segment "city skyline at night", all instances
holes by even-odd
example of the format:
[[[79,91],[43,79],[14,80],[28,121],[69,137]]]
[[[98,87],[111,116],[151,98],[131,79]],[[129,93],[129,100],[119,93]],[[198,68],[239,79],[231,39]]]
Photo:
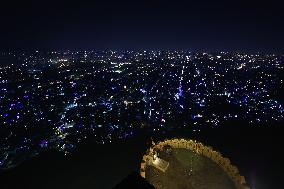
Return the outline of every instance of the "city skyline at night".
[[[275,0],[269,1],[182,0],[172,1],[167,0],[75,1],[59,0],[25,1],[10,0],[1,3],[0,8],[0,189],[79,189],[119,189],[123,188],[160,189],[283,189],[283,175],[284,165],[282,152],[284,127],[284,19],[283,2]]]

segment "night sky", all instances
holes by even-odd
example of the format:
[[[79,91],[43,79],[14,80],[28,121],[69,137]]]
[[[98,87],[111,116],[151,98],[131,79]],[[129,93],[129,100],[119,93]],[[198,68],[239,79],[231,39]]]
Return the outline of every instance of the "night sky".
[[[123,1],[94,1],[90,2],[84,1],[11,1],[0,4],[0,50],[26,49],[39,50],[63,50],[68,49],[72,50],[107,49],[122,50],[129,49],[133,50],[140,49],[152,50],[167,49],[172,49],[199,51],[227,51],[262,52],[271,52],[284,53],[284,47],[284,15],[283,6],[280,2],[272,1],[261,2],[235,1],[171,1],[165,0]]]

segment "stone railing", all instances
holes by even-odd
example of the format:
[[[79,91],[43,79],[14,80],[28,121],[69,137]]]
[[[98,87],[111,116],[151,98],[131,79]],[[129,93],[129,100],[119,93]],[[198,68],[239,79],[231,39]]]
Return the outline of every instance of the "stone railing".
[[[147,163],[153,155],[153,151],[156,150],[162,150],[164,146],[168,145],[172,147],[173,148],[181,148],[188,149],[196,153],[206,157],[210,159],[216,163],[227,173],[234,183],[237,189],[250,189],[246,184],[245,178],[239,174],[239,170],[236,166],[232,165],[229,159],[222,156],[222,154],[216,151],[215,151],[210,147],[206,146],[201,143],[194,140],[178,139],[173,139],[169,140],[166,140],[152,145],[147,152],[143,157],[140,169],[140,172],[141,176],[145,178],[145,169],[147,165]]]

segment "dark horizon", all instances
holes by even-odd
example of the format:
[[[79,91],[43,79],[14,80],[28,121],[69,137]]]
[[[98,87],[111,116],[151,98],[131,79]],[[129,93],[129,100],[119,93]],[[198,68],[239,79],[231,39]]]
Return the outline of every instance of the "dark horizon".
[[[55,52],[59,54],[64,53],[73,53],[77,52],[82,53],[86,52],[89,53],[110,52],[111,51],[116,53],[133,52],[149,52],[147,53],[156,52],[170,52],[168,53],[176,52],[180,52],[194,54],[200,54],[205,53],[209,55],[213,55],[225,53],[230,55],[237,54],[244,54],[253,56],[255,55],[259,55],[280,56],[284,56],[284,51],[282,52],[265,51],[265,50],[261,51],[257,51],[235,50],[226,50],[228,51],[220,50],[200,50],[178,49],[122,49],[104,48],[106,49],[100,48],[95,49],[87,48],[76,48],[70,49],[64,48],[58,49],[60,48],[50,48],[46,49],[40,48],[16,48],[14,49],[6,49],[4,50],[0,49],[0,53],[2,53],[2,55],[10,53],[17,55],[20,53],[31,54],[39,53],[40,54],[46,54]]]
[[[56,2],[52,1],[44,2],[29,1],[21,2],[14,1],[2,3],[0,17],[1,21],[0,42],[0,49],[4,51],[17,49],[24,50],[73,49],[99,49],[135,50],[139,49],[153,50],[166,49],[173,50],[177,49],[193,51],[230,51],[274,53],[284,53],[283,20],[284,14],[281,8],[283,3],[277,2],[247,2],[243,1],[233,2],[218,1],[210,2],[203,1],[199,2],[180,1],[176,2],[164,1],[148,1],[132,2],[127,0],[118,2],[109,1],[99,2],[82,2],[66,1]]]

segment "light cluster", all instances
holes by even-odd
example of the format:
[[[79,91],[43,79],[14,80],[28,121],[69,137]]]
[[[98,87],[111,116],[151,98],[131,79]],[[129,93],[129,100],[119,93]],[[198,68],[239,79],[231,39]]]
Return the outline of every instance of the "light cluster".
[[[251,55],[236,53],[194,53],[179,51],[130,51],[120,52],[112,51],[52,52],[37,52],[31,53],[2,53],[0,69],[0,168],[7,168],[15,165],[22,159],[38,153],[43,150],[56,149],[68,153],[79,142],[90,140],[100,143],[106,143],[130,137],[141,131],[164,133],[183,127],[188,127],[196,132],[205,127],[217,127],[230,120],[240,120],[252,124],[261,124],[281,121],[284,115],[283,100],[283,76],[284,69],[283,56],[275,55]]]

